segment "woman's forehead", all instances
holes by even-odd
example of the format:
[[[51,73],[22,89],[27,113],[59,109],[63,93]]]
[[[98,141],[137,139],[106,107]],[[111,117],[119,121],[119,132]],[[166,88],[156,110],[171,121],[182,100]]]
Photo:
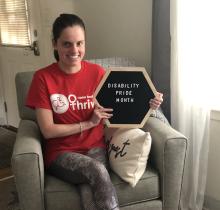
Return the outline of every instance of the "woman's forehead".
[[[85,36],[85,32],[83,28],[80,26],[77,25],[73,26],[69,26],[64,29],[63,30],[60,35],[60,38],[79,38],[84,40]]]

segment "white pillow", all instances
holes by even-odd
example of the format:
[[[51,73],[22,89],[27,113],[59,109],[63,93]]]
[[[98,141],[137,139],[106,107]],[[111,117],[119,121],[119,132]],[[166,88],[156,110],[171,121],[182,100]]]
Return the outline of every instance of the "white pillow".
[[[105,128],[105,134],[108,147],[109,161],[111,169],[117,174],[125,181],[129,183],[133,188],[142,176],[146,168],[148,158],[151,146],[151,137],[149,132],[145,132],[140,129],[115,129]]]

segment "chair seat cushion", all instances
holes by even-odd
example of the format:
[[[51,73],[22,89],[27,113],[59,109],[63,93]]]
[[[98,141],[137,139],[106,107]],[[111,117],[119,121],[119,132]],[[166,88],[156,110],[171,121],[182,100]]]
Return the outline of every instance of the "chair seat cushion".
[[[111,176],[111,178],[117,192],[118,197],[120,205],[121,206],[127,205],[133,203],[147,201],[156,199],[160,197],[159,181],[159,177],[158,173],[154,170],[152,168],[148,167],[143,175],[137,184],[134,188],[129,185],[129,184],[125,182],[118,176],[114,173],[112,171]]]
[[[121,206],[125,206],[134,203],[142,202],[156,199],[160,197],[159,182],[159,176],[157,172],[152,168],[148,167],[138,183],[134,188],[127,183],[123,181],[120,177],[113,172],[110,172],[111,179],[116,189],[120,205]],[[45,186],[46,206],[57,205],[64,203],[68,203],[75,206],[80,206],[80,201],[76,186],[70,184],[49,175],[46,175],[45,180]],[[72,200],[74,196],[74,201]]]

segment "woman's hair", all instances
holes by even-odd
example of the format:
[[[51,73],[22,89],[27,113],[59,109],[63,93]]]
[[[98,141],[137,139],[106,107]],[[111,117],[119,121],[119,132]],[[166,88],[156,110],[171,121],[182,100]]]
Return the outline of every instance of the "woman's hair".
[[[59,38],[62,32],[65,28],[78,25],[79,26],[86,32],[85,25],[82,19],[76,15],[72,14],[62,14],[58,17],[57,17],[53,24],[52,32],[53,38],[52,36],[53,42],[55,42],[56,43],[58,38]],[[59,58],[57,50],[54,50],[54,56],[57,61],[59,61]]]

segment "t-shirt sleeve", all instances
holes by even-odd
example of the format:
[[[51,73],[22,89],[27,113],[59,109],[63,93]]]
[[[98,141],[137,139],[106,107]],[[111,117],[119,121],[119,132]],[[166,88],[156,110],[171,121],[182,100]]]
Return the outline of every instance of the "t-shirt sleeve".
[[[99,72],[98,77],[97,84],[99,84],[103,77],[106,72],[106,71],[103,67],[99,66]]]
[[[49,96],[47,85],[45,80],[43,76],[37,72],[36,72],[33,77],[32,82],[29,89],[26,100],[25,105],[33,109],[39,108],[52,109],[50,101]]]

